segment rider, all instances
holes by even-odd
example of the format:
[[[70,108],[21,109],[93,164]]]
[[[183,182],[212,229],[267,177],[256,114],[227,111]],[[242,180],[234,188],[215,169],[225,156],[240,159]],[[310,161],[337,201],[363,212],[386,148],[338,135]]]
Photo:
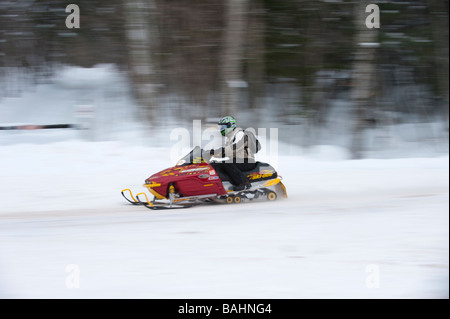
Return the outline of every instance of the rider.
[[[210,155],[214,155],[216,157],[226,157],[229,159],[222,163],[215,163],[215,167],[222,171],[229,176],[233,185],[234,185],[233,190],[238,191],[251,188],[251,185],[245,172],[256,168],[256,165],[254,153],[259,151],[260,145],[254,134],[249,131],[245,131],[241,128],[238,128],[234,117],[230,116],[224,116],[218,123],[221,134],[226,138],[225,146],[214,150],[215,149],[210,150]]]

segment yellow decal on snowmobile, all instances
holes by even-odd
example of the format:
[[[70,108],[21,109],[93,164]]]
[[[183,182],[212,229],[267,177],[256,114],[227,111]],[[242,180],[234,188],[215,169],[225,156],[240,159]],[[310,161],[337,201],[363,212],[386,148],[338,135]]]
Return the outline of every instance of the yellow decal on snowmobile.
[[[202,163],[204,162],[202,157],[194,157],[192,163],[195,164]]]
[[[283,194],[285,198],[289,198],[288,197],[287,193],[286,188],[282,182],[280,182],[279,185],[280,185],[282,189],[284,194]]]
[[[162,185],[160,183],[152,182],[149,184],[144,184],[143,186],[148,188],[151,187],[158,187]]]
[[[153,183],[149,184],[144,184],[143,186],[147,188],[149,192],[153,195],[158,199],[166,199],[166,197],[165,197],[154,190],[153,187],[157,187],[162,186],[158,183],[151,182]]]
[[[249,179],[253,180],[262,178],[266,178],[271,176],[274,174],[269,173],[271,174],[256,174],[252,175],[254,174],[248,176],[249,178]]]
[[[278,178],[275,179],[267,181],[264,185],[264,187],[267,187],[272,186],[278,184],[281,180]]]

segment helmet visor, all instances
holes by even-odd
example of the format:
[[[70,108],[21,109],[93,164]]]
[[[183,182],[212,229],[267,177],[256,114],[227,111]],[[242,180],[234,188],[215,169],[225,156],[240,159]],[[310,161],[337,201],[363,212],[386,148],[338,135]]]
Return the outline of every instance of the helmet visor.
[[[223,137],[224,136],[225,136],[226,133],[228,128],[230,127],[229,123],[225,123],[227,124],[219,124],[218,126],[220,131]]]

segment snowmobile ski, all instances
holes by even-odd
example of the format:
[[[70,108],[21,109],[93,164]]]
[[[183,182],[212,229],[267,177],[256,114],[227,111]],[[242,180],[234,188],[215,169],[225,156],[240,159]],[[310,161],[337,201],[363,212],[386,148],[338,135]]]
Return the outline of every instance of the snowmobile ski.
[[[175,209],[188,208],[194,206],[192,205],[181,204],[167,203],[169,204],[155,203],[157,202],[151,203],[148,199],[147,194],[143,193],[136,194],[136,198],[139,203],[147,208],[154,210],[171,209]],[[145,197],[145,201],[141,201],[139,197],[139,196],[143,196]]]

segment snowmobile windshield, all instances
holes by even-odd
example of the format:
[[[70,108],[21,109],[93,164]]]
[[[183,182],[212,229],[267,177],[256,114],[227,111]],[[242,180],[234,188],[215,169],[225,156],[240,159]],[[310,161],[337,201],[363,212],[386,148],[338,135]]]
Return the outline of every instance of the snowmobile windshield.
[[[196,146],[192,151],[182,158],[177,162],[176,166],[181,166],[185,165],[203,163],[207,162],[207,160],[209,160],[204,158],[206,157],[204,152],[200,147]]]

